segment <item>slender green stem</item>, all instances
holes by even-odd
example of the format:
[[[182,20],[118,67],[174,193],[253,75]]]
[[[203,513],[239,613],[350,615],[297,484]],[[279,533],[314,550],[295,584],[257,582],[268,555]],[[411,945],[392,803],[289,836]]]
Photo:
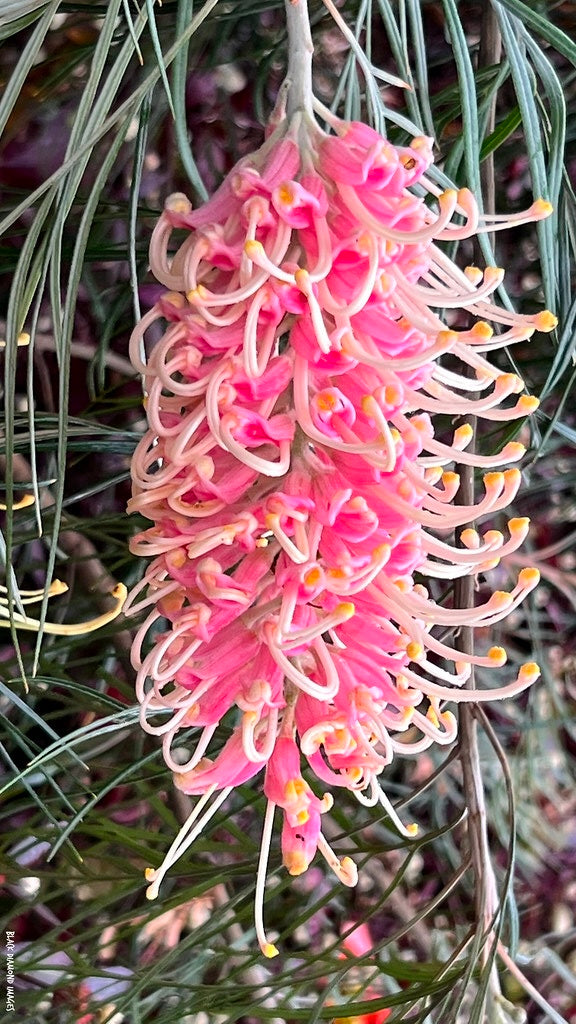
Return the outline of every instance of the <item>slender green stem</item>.
[[[286,114],[288,118],[300,111],[313,116],[312,64],[313,46],[307,4],[307,0],[285,0],[286,18],[288,37],[288,56]]]

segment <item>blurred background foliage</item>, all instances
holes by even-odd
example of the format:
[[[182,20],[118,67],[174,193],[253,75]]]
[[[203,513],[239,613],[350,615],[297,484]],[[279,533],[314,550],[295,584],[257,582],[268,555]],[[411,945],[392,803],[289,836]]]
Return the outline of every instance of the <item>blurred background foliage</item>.
[[[159,862],[190,808],[174,791],[156,745],[138,729],[129,656],[133,623],[120,619],[85,637],[11,630],[7,607],[22,611],[20,588],[43,588],[55,577],[67,583],[67,594],[37,604],[40,621],[88,621],[109,607],[113,582],[136,583],[143,570],[126,546],[137,525],[125,516],[131,453],[143,429],[140,384],[127,359],[127,339],[136,318],[153,304],[159,290],[147,274],[147,245],[165,195],[177,189],[204,200],[240,156],[257,147],[285,67],[283,3],[264,0],[106,0],[1,0],[0,16],[0,296],[3,427],[0,439],[5,488],[0,553],[6,566],[0,641],[1,927],[16,931],[16,1018],[31,1022],[178,1022],[347,1020],[501,1024],[576,1021],[576,801],[573,788],[576,632],[574,328],[576,13],[575,3],[513,0],[346,0],[338,6],[373,66],[402,76],[413,88],[404,92],[364,73],[320,0],[311,2],[317,94],[343,116],[368,119],[398,143],[424,131],[437,139],[437,179],[471,187],[502,212],[524,208],[539,194],[554,202],[553,218],[497,237],[496,261],[508,270],[500,300],[530,312],[548,306],[559,314],[559,331],[516,348],[510,357],[543,405],[534,420],[523,488],[512,514],[531,516],[530,553],[503,561],[492,581],[526,563],[540,566],[543,584],[495,637],[518,663],[535,653],[543,680],[521,698],[470,718],[476,748],[431,753],[391,769],[386,787],[405,817],[420,822],[420,838],[406,845],[383,813],[339,801],[329,841],[360,864],[360,886],[346,892],[317,865],[296,881],[287,877],[274,850],[265,908],[269,932],[279,935],[282,957],[263,963],[254,940],[251,909],[263,806],[257,788],[240,787],[167,880],[156,904],[144,900],[143,868]],[[492,865],[480,877],[472,855],[474,827],[465,767],[474,762],[482,773]],[[367,924],[372,940],[361,957],[345,950],[354,923]],[[523,974],[483,948],[493,925]],[[24,492],[35,504],[12,509]],[[22,330],[30,335],[30,346],[16,346]]]

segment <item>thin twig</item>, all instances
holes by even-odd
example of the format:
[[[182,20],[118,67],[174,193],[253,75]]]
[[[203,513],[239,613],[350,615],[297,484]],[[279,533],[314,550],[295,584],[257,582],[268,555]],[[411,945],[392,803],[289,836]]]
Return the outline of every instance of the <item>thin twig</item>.
[[[289,118],[299,110],[313,116],[312,66],[313,46],[306,0],[285,0],[286,21],[288,36],[288,66],[286,80],[287,91],[286,102],[286,114]]]
[[[500,941],[498,944],[498,954],[508,970],[524,990],[530,997],[551,1019],[556,1024],[568,1024],[566,1018],[559,1014],[534,986],[524,974],[512,958]]]
[[[474,705],[464,704],[460,710],[460,757],[463,775],[463,784],[468,811],[468,833],[475,884],[476,917],[483,933],[489,935],[483,953],[484,962],[489,962],[493,956],[494,935],[493,930],[499,914],[498,891],[489,847],[485,796],[478,743],[477,724]],[[483,9],[478,60],[479,67],[496,64],[500,58],[501,44],[497,20],[492,6],[488,3]],[[494,212],[495,198],[494,164],[492,153],[483,163],[480,170],[485,211]],[[461,482],[456,501],[460,504],[469,505],[474,504],[474,472],[472,466],[457,466]],[[455,602],[458,607],[473,608],[475,584],[473,575],[456,580],[455,586]],[[473,629],[463,626],[454,646],[465,654],[472,655],[474,650]],[[501,995],[497,970],[490,968],[490,989],[494,998]],[[495,115],[495,96],[488,119],[488,132],[493,130]],[[474,671],[467,686],[475,688]],[[475,431],[476,421],[467,420]]]

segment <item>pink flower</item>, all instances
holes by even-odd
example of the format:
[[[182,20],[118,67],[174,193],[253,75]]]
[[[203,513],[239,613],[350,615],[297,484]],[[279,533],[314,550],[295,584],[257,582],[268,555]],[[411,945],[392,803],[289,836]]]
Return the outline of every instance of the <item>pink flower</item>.
[[[270,802],[284,811],[284,821],[282,839],[282,847],[284,863],[291,875],[297,875],[306,870],[315,854],[320,836],[320,814],[331,806],[332,801],[329,797],[322,800],[315,796],[306,781],[302,778],[300,770],[300,753],[294,738],[281,734],[275,743],[274,750],[267,764],[264,785],[264,792]]]
[[[132,651],[144,729],[163,737],[164,754],[180,788],[201,798],[159,870],[148,872],[153,896],[166,870],[192,842],[233,787],[263,770],[268,805],[257,884],[257,932],[264,953],[274,955],[262,922],[263,889],[275,807],[283,810],[282,853],[287,870],[298,875],[319,849],[346,885],[357,878],[350,858],[338,859],[322,835],[321,820],[333,797],[314,793],[314,782],[350,789],[364,804],[381,802],[404,835],[414,835],[415,826],[402,824],[387,797],[381,779],[392,758],[454,741],[457,721],[443,702],[496,699],[516,694],[538,678],[538,666],[526,664],[510,684],[481,691],[462,688],[475,664],[496,669],[506,661],[502,648],[465,656],[437,637],[434,627],[487,626],[502,619],[537,584],[537,571],[525,568],[512,592],[497,592],[471,610],[438,603],[421,581],[427,577],[449,580],[486,571],[522,543],[528,522],[512,518],[507,540],[501,532],[464,529],[455,547],[444,536],[510,504],[519,486],[522,445],[510,442],[492,456],[469,452],[471,427],[435,435],[434,416],[479,416],[497,424],[524,417],[537,407],[518,377],[495,370],[485,354],[555,325],[552,313],[519,316],[491,301],[504,273],[496,267],[459,269],[437,244],[548,215],[550,205],[539,199],[527,214],[504,220],[481,217],[469,190],[440,190],[426,174],[432,160],[432,140],[420,137],[398,150],[369,127],[329,118],[333,133],[323,133],[307,112],[298,111],[276,123],[261,150],[237,164],[213,198],[196,211],[182,194],[169,197],[151,240],[151,268],[168,291],[133,332],[130,356],[143,377],[149,426],[134,455],[131,507],[153,523],[132,542],[132,551],[154,558],[129,600],[132,612],[147,612]],[[453,504],[459,484],[454,461],[485,470],[481,496],[473,506]],[[171,747],[191,725],[200,728],[196,749],[186,766],[179,766]],[[230,722],[231,737],[214,760],[207,759],[216,725]],[[164,337],[148,353],[145,334],[155,321],[164,324]],[[175,229],[186,232],[183,242],[171,241]],[[487,319],[505,329],[494,336]]]
[[[363,922],[353,927],[352,923],[348,923],[343,926],[343,937],[342,946],[344,951],[342,958],[366,958],[373,950],[373,943],[367,923]],[[346,980],[342,987],[348,995],[361,991],[361,998],[369,1000],[379,998],[380,994],[371,984],[366,987],[366,981],[370,980],[370,975],[377,973],[365,965],[351,968],[351,981]],[[386,1008],[363,1014],[334,1018],[334,1024],[383,1024],[392,1013],[391,1009]],[[346,1009],[340,1006],[335,1008],[335,1012],[339,1009]],[[349,931],[352,926],[353,930]]]

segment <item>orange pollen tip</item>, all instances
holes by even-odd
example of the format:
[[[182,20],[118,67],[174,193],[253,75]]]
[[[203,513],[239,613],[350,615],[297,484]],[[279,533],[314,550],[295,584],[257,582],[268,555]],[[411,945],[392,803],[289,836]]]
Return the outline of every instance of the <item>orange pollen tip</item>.
[[[528,678],[533,683],[540,675],[540,668],[538,664],[534,662],[524,664],[520,669],[519,674],[520,680],[524,681]]]
[[[493,662],[496,667],[501,667],[506,663],[507,655],[504,648],[497,646],[492,646],[488,652],[488,656],[491,662]]]
[[[433,707],[429,707],[426,713],[426,717],[431,721],[435,728],[439,728],[439,724],[440,725],[438,716]]]
[[[33,495],[25,495],[17,501],[13,502],[12,507],[13,510],[19,510],[35,504],[35,500]],[[0,503],[0,510],[6,511],[8,507],[5,503]]]
[[[342,602],[335,609],[336,613],[340,616],[345,617],[345,619],[351,618],[355,613],[355,605],[351,602]]]
[[[167,197],[164,206],[166,210],[173,213],[186,214],[192,211],[192,204],[183,193],[175,193]]]
[[[523,588],[532,588],[536,586],[540,579],[540,571],[534,567],[528,567],[521,570],[518,579],[518,584]]]
[[[271,959],[275,957],[279,954],[279,949],[273,944],[268,942],[261,945],[261,950],[263,954],[267,959]]]
[[[503,450],[507,456],[512,457],[521,457],[525,454],[526,448],[524,444],[517,442],[512,441],[507,444]]]
[[[493,471],[485,474],[483,480],[485,487],[490,489],[503,486],[505,474],[499,471]]]
[[[356,245],[357,251],[364,255],[368,255],[371,251],[373,242],[371,234],[368,232],[362,232],[357,238]]]
[[[250,258],[261,255],[261,254],[265,253],[262,243],[257,240],[250,239],[245,242],[244,247],[244,251],[246,255]]]
[[[52,582],[48,590],[48,596],[55,596],[60,595],[68,591],[68,585],[59,579],[52,580]]]
[[[169,557],[169,561],[172,566],[176,568],[182,568],[187,561],[187,556],[184,551],[180,549],[176,549]]]
[[[459,475],[453,471],[447,471],[442,474],[441,479],[444,487],[455,486],[459,485]]]
[[[419,827],[417,823],[411,823],[406,826],[406,830],[410,836],[416,836],[419,831]]]
[[[145,881],[152,882],[156,879],[156,869],[151,867],[147,867],[144,872]]]
[[[407,583],[403,579],[399,578],[393,581],[393,585],[402,593],[407,593],[409,589]]]
[[[473,266],[468,266],[463,270],[467,278],[472,284],[477,285],[482,281],[483,275],[482,271],[478,268]]]
[[[504,536],[502,532],[498,530],[487,530],[483,536],[483,539],[486,545],[496,545],[501,546],[504,542]],[[479,534],[478,537],[479,540]]]
[[[477,531],[471,528],[464,529],[460,536],[460,542],[467,548],[478,547],[480,539]]]
[[[535,412],[540,406],[540,402],[538,398],[534,396],[522,395],[519,399],[517,404],[519,409],[528,414]]]
[[[519,469],[515,468],[512,468],[505,471],[503,475],[507,483],[508,482],[519,483],[521,479],[521,473]]]
[[[185,298],[181,293],[172,291],[164,292],[163,298],[166,302],[173,306],[177,308],[183,308],[185,303]]]
[[[411,427],[421,434],[427,434],[429,430],[429,426],[427,420],[422,416],[417,415],[412,417],[409,422]]]
[[[283,857],[283,863],[288,872],[291,876],[298,876],[304,873],[308,867],[308,862],[304,854],[298,851],[287,851]]]
[[[415,641],[410,641],[406,647],[406,654],[412,661],[418,658],[422,655],[423,651],[422,645]]]
[[[493,329],[486,321],[478,321],[473,327],[470,332],[472,334],[485,340],[490,340],[493,335]]]
[[[534,324],[537,330],[545,333],[554,330],[558,324],[558,319],[550,310],[543,310],[534,317]]]
[[[358,879],[358,872],[357,867],[353,860],[347,855],[340,860],[338,876],[345,885],[352,886],[356,886]]]
[[[474,430],[470,424],[465,424],[455,430],[454,436],[454,440],[458,440],[459,443],[463,442],[467,442],[472,438]]]
[[[394,405],[401,401],[401,393],[400,388],[394,385],[387,385],[384,390],[384,396],[385,402],[389,405]]]
[[[294,192],[286,182],[278,188],[278,197],[283,204],[288,205],[292,205],[294,201]]]
[[[207,296],[207,291],[203,285],[198,285],[198,287],[187,292],[186,296],[189,302],[193,304],[193,303],[204,300]]]
[[[336,400],[334,396],[327,392],[319,392],[316,396],[316,403],[319,409],[323,411],[332,411],[336,404]]]
[[[500,591],[495,591],[493,594],[493,599],[495,604],[499,604],[503,606],[509,605],[512,599],[510,592]]]
[[[529,212],[534,218],[542,219],[546,218],[552,214],[554,209],[551,203],[539,197],[533,204]]]
[[[332,579],[342,579],[346,578],[348,574],[346,572],[343,568],[336,567],[327,569],[326,575]]]
[[[454,331],[448,329],[439,332],[436,339],[437,343],[447,348],[450,347],[458,341],[458,333]]]
[[[518,393],[524,389],[524,383],[518,375],[511,373],[505,373],[498,376],[497,383],[502,387],[506,386],[510,387],[513,392]]]
[[[519,517],[509,520],[508,525],[509,532],[514,533],[519,531],[523,531],[529,527],[530,523],[530,519],[527,517]]]
[[[288,780],[285,786],[284,793],[285,799],[291,802],[304,795],[307,787],[303,779],[296,778]]]
[[[320,580],[322,575],[321,571],[318,567],[314,567],[314,568],[307,571],[304,576],[304,582],[306,586],[315,586]]]
[[[387,559],[391,552],[391,548],[389,544],[382,544],[375,548],[372,552],[372,559],[375,561],[379,561],[386,558]]]

